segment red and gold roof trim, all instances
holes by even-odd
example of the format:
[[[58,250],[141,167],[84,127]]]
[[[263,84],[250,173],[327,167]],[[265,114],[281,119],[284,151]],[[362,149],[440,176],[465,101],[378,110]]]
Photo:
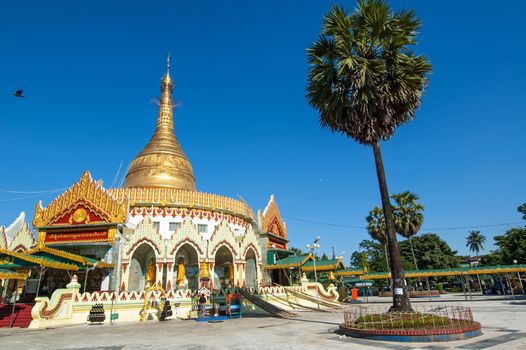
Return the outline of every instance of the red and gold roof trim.
[[[110,192],[103,188],[101,184],[93,180],[89,172],[85,171],[82,176],[81,179],[65,192],[52,201],[45,209],[40,201],[36,206],[33,224],[36,228],[57,225],[80,224],[88,224],[94,221],[99,221],[105,223],[114,223],[125,222],[127,217],[127,200],[118,201]]]

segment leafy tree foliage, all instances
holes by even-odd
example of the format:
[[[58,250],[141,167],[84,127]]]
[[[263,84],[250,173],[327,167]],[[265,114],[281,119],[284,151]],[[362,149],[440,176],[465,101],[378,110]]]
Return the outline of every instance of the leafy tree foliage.
[[[459,260],[457,257],[457,251],[452,250],[450,246],[436,234],[432,233],[428,233],[426,234],[414,237],[412,241],[417,263],[420,269],[439,269],[455,267],[459,267]],[[406,240],[399,243],[402,256],[405,261],[412,261],[412,254],[409,240]]]
[[[365,257],[368,267],[370,271],[387,271],[387,267],[385,258],[383,245],[374,241],[370,240],[363,240],[359,245],[359,250],[352,253],[350,264],[355,268],[362,268],[363,262],[363,258]]]
[[[495,236],[494,239],[499,249],[503,264],[513,264],[513,260],[517,260],[518,264],[526,264],[526,228],[513,228],[509,230],[502,236]]]
[[[526,202],[524,203],[517,208],[517,211],[523,215],[522,219],[526,220]]]
[[[498,265],[502,264],[502,257],[499,251],[491,251],[490,253],[482,256],[481,259],[481,265]]]
[[[323,253],[321,259],[319,260],[326,261],[324,260],[329,260],[329,259],[326,253]]]
[[[300,248],[294,247],[289,247],[289,251],[293,252],[295,256],[301,256],[306,254],[308,253],[303,252]]]

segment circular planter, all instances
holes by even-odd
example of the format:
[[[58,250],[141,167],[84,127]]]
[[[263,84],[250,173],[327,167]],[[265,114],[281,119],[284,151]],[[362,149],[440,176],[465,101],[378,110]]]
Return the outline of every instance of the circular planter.
[[[339,329],[342,334],[357,338],[362,338],[374,340],[408,342],[440,342],[466,339],[478,336],[482,334],[481,330],[481,326],[479,322],[473,322],[472,324],[456,328],[430,329],[415,330],[391,329],[362,329],[354,328],[340,324]]]

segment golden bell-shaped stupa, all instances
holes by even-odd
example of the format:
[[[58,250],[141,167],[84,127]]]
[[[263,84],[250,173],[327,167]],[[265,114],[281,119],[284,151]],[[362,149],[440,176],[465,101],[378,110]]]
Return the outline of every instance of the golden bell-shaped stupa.
[[[166,74],[161,81],[161,95],[157,122],[155,132],[146,146],[131,163],[126,175],[124,187],[129,188],[138,187],[169,188],[196,191],[195,180],[193,174],[192,166],[182,149],[175,135],[174,129],[172,93],[174,85],[170,76],[170,55],[168,55],[167,68]]]

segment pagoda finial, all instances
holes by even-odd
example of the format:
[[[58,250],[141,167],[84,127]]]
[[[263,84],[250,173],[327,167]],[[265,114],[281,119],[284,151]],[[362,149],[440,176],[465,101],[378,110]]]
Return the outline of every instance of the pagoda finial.
[[[161,83],[161,87],[163,84],[167,86],[170,90],[173,89],[173,84],[172,80],[170,76],[170,70],[171,54],[169,50],[168,53],[166,67],[166,72],[164,76],[161,81],[162,85]]]
[[[159,100],[159,107],[156,128],[149,142],[141,152],[132,162],[126,175],[126,181],[123,187],[154,187],[182,189],[196,192],[195,181],[191,164],[182,149],[174,133],[173,107],[172,94],[174,84],[170,76],[170,65],[171,55],[169,51],[166,63],[166,72],[160,83],[161,96]]]
[[[170,59],[171,55],[170,51],[168,51],[167,62],[167,74],[169,74],[170,70]]]

